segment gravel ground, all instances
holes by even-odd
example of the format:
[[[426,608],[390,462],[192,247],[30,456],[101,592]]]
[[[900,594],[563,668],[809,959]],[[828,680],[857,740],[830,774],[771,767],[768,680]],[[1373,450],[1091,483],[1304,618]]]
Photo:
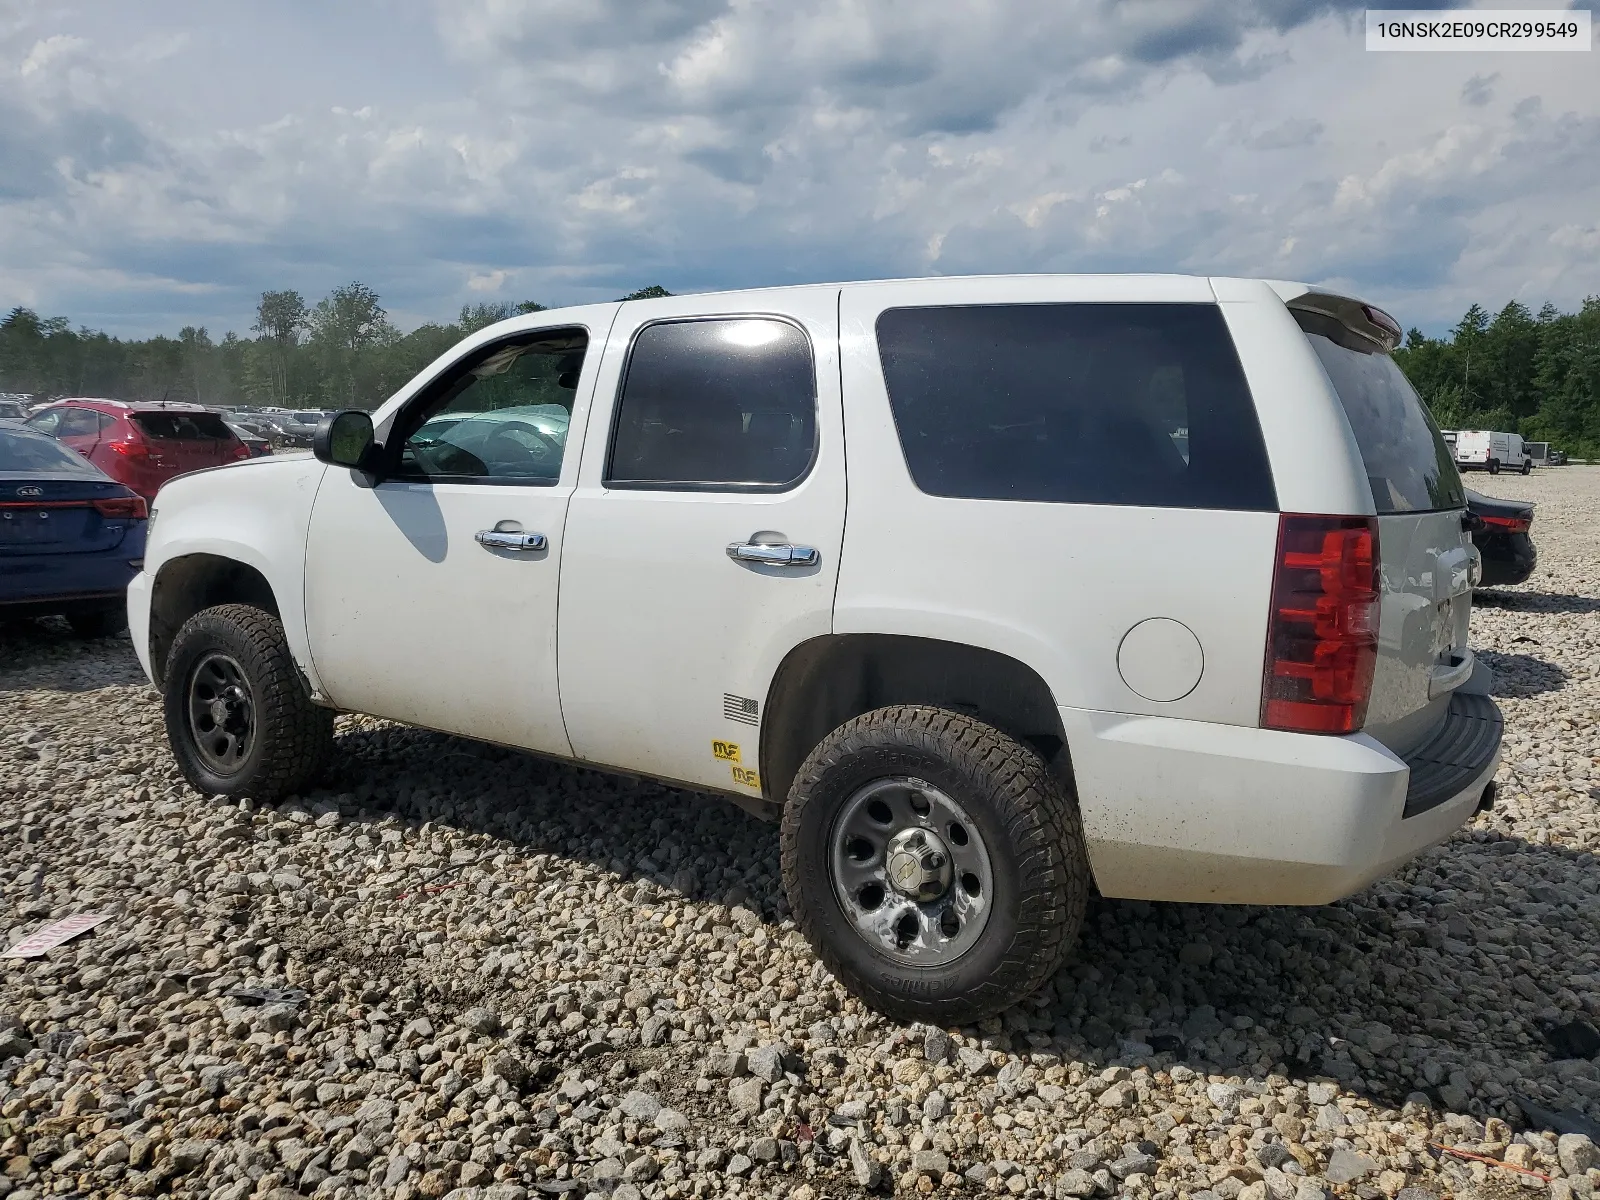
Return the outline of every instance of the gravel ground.
[[[1040,996],[975,1029],[903,1027],[865,1011],[836,985],[795,933],[780,894],[776,833],[722,802],[362,718],[341,718],[339,771],[325,789],[274,808],[206,801],[182,786],[164,743],[158,707],[123,640],[83,643],[46,624],[0,629],[0,932],[15,938],[70,912],[110,911],[112,920],[41,959],[0,963],[0,1196],[410,1197],[505,1200],[532,1195],[842,1197],[869,1191],[1240,1200],[1532,1193],[1590,1200],[1600,1155],[1586,1137],[1530,1131],[1514,1097],[1581,1119],[1600,1119],[1600,1070],[1591,1058],[1559,1058],[1549,1026],[1600,1019],[1600,915],[1594,857],[1600,846],[1600,469],[1570,468],[1482,482],[1491,492],[1537,500],[1541,567],[1528,585],[1482,596],[1474,636],[1497,670],[1508,732],[1499,807],[1445,845],[1351,900],[1323,909],[1192,907],[1095,901],[1076,956]],[[1429,1151],[1430,1141],[1522,1165],[1552,1181]]]

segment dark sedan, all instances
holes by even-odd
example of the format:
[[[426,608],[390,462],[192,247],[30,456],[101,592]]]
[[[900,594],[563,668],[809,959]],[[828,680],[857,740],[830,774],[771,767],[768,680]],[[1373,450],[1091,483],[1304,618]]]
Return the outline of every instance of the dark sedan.
[[[1533,503],[1487,497],[1469,489],[1466,493],[1469,511],[1477,520],[1472,523],[1472,539],[1482,558],[1481,587],[1522,583],[1531,575],[1537,563],[1536,549],[1530,535],[1534,507]]]
[[[62,614],[79,636],[92,637],[113,633],[125,626],[125,587],[142,566],[147,523],[146,501],[52,437],[17,426],[0,424],[0,620]]]

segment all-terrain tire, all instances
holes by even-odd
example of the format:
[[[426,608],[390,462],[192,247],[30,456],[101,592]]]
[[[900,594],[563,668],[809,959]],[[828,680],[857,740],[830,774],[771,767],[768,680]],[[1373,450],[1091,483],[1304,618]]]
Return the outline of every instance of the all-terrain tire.
[[[184,777],[195,789],[205,794],[244,795],[270,803],[297,792],[321,774],[332,754],[334,712],[313,703],[289,650],[281,622],[273,615],[251,605],[233,603],[207,608],[186,621],[175,638],[164,669],[164,718],[170,745]],[[208,765],[197,748],[188,715],[189,687],[197,667],[209,653],[223,652],[238,664],[250,689],[255,724],[253,742],[234,772],[223,775]]]
[[[1057,969],[1079,933],[1092,881],[1080,817],[1074,800],[1035,751],[993,727],[959,713],[928,706],[894,706],[859,715],[829,734],[806,758],[790,791],[781,826],[782,873],[788,900],[803,934],[834,975],[867,1004],[897,1019],[927,1021],[945,1026],[968,1024],[1001,1011],[1036,991]],[[912,967],[892,960],[859,933],[835,894],[829,862],[833,825],[849,798],[871,782],[892,777],[920,779],[957,800],[971,817],[991,855],[993,892],[988,920],[976,942],[952,961]]]

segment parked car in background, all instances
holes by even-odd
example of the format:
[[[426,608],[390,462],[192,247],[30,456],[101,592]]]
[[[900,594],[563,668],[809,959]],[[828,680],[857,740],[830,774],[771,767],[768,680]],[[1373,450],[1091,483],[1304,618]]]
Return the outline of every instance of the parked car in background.
[[[270,440],[249,426],[239,423],[232,419],[225,417],[224,422],[246,447],[250,457],[259,457],[272,454],[273,450]]]
[[[166,481],[178,475],[251,457],[250,451],[220,416],[198,405],[173,403],[129,403],[106,399],[76,398],[59,401],[34,414],[26,423],[29,428],[50,435],[88,459],[110,476],[150,500]]]
[[[126,618],[125,589],[142,564],[147,524],[147,501],[53,438],[15,424],[0,425],[0,619],[63,615],[80,636],[102,636],[124,627]]]
[[[21,420],[27,417],[27,409],[25,403],[19,400],[0,399],[0,420]]]
[[[1548,465],[1553,466],[1567,465],[1568,457],[1565,451],[1553,448],[1548,451]]]
[[[1478,520],[1469,521],[1472,541],[1481,556],[1482,566],[1479,586],[1496,586],[1522,583],[1532,574],[1537,562],[1536,548],[1531,538],[1531,528],[1535,507],[1531,502],[1491,498],[1469,489],[1466,493],[1469,514]]]
[[[272,429],[278,439],[287,445],[297,447],[309,447],[319,425],[334,414],[330,411],[320,410],[295,410],[291,412],[270,414],[269,418]]]
[[[1454,456],[1458,467],[1486,469],[1490,474],[1496,474],[1503,469],[1519,470],[1524,475],[1531,473],[1533,462],[1520,435],[1514,433],[1482,430],[1457,430],[1454,443]]]
[[[177,766],[198,791],[266,799],[299,791],[335,754],[334,711],[356,711],[719,793],[780,824],[781,871],[794,920],[836,978],[896,1017],[966,1025],[1021,1001],[1053,975],[1078,935],[1089,896],[1239,904],[1321,904],[1349,894],[1450,835],[1493,799],[1502,719],[1468,643],[1473,567],[1461,480],[1446,446],[1391,354],[1403,330],[1362,301],[1286,282],[1170,276],[1035,276],[911,280],[660,298],[539,312],[478,330],[375,412],[343,411],[319,428],[311,456],[276,456],[177,481],[165,490],[143,573],[128,588],[134,649],[158,689]]]

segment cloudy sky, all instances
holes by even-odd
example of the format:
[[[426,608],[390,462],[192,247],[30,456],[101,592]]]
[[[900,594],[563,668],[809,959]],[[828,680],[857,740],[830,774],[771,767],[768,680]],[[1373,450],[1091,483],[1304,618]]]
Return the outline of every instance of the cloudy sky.
[[[0,308],[21,304],[123,334],[170,332],[187,323],[247,331],[261,289],[298,288],[312,301],[351,278],[374,285],[401,327],[451,316],[464,301],[537,299],[550,304],[610,298],[647,282],[687,291],[800,281],[975,272],[1164,270],[1261,275],[1343,284],[1430,331],[1448,326],[1471,301],[1573,304],[1600,290],[1600,53],[1377,54],[1365,51],[1361,8],[1288,0],[271,0],[0,0]]]

